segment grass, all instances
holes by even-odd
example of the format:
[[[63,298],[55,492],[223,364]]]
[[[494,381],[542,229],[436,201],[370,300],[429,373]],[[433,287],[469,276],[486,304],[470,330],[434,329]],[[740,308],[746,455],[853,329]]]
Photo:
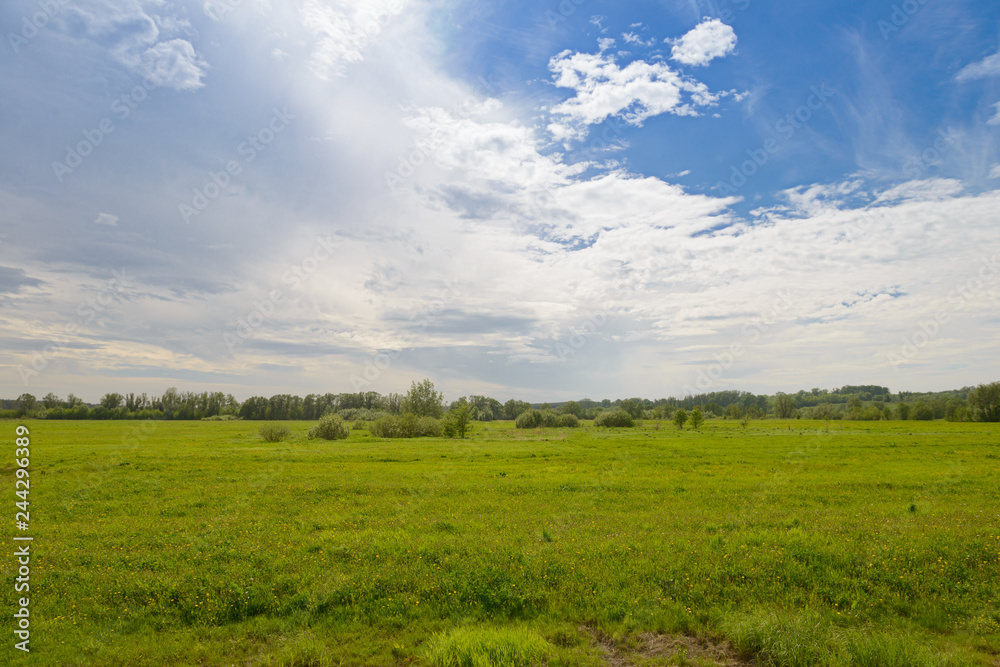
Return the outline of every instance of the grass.
[[[252,422],[77,422],[31,421],[32,663],[40,665],[441,665],[448,655],[470,660],[511,637],[544,640],[545,654],[523,653],[525,660],[555,665],[698,664],[666,648],[680,641],[729,646],[740,661],[769,665],[997,665],[1000,654],[1000,431],[996,425],[940,422],[749,422],[709,421],[697,432],[645,425],[634,429],[514,429],[511,423],[477,424],[466,441],[429,438],[384,441],[358,429],[336,443],[306,438],[310,423],[287,423],[291,433],[282,443],[265,443]],[[3,608],[15,608],[14,585],[0,587]],[[13,582],[16,560],[4,558],[0,578]],[[13,497],[13,461],[0,468]]]

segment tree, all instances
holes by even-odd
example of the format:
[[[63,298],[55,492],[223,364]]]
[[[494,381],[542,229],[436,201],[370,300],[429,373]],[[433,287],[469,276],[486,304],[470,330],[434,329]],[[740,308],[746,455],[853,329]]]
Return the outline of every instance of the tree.
[[[793,397],[783,393],[778,393],[775,397],[775,413],[778,418],[783,419],[789,419],[794,415],[795,409],[795,400]]]
[[[18,411],[21,416],[29,415],[34,412],[37,404],[37,400],[35,396],[28,393],[24,393],[17,399]]]
[[[53,393],[54,392],[49,392],[43,399],[43,404],[46,409],[50,410],[61,406],[61,401],[58,396]]]
[[[68,394],[66,403],[68,408],[73,409],[77,408],[83,405],[83,401],[72,393]]]
[[[445,418],[444,429],[444,434],[449,437],[456,437],[464,439],[469,428],[472,418],[472,409],[468,402],[462,401],[457,406],[453,406]]]
[[[970,391],[967,398],[968,407],[973,420],[983,422],[1000,422],[1000,381],[989,384],[980,385]]]
[[[690,415],[691,426],[696,431],[704,421],[704,417],[700,408],[695,408]]]
[[[443,394],[435,390],[433,382],[428,378],[419,383],[413,381],[410,389],[403,400],[403,411],[421,416],[439,418],[444,414],[443,401]]]
[[[180,406],[181,400],[178,391],[174,386],[166,390],[161,398],[162,410],[167,420],[168,419],[173,419],[175,413]]]
[[[688,419],[688,414],[684,409],[680,409],[675,412],[673,422],[678,428],[681,431]]]
[[[119,407],[123,401],[123,395],[116,393],[108,393],[103,396],[100,401],[100,405],[108,410],[113,410]]]
[[[925,402],[921,401],[913,408],[913,419],[916,420],[930,421],[934,419],[934,413],[932,408]]]
[[[515,420],[522,414],[532,409],[530,404],[524,401],[520,401],[513,399],[509,399],[503,406],[503,418],[509,420]]]

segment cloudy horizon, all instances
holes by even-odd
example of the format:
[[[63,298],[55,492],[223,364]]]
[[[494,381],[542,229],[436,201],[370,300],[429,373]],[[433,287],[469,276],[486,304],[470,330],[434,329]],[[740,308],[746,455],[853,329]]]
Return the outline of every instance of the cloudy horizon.
[[[874,3],[848,8],[696,0],[618,4],[594,0],[533,3],[399,0],[207,0],[203,2],[18,0],[2,6],[5,158],[0,176],[0,340],[1,396],[73,393],[93,403],[105,392],[222,391],[237,396],[361,391],[404,392],[413,380],[430,377],[449,400],[471,393],[533,401],[668,396],[735,389],[761,393],[873,383],[898,391],[941,391],[1000,379],[1000,270],[997,225],[1000,208],[1000,7],[986,1]]]

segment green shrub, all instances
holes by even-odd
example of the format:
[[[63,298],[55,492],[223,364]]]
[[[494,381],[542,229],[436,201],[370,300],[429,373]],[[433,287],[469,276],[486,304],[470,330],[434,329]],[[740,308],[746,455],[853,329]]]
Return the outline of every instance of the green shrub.
[[[542,412],[538,410],[532,409],[522,413],[516,418],[515,423],[516,428],[525,429],[536,428],[542,426],[543,418]]]
[[[309,429],[308,435],[309,439],[313,439],[318,438],[326,440],[330,440],[345,439],[349,437],[350,431],[349,427],[339,415],[331,414],[327,414],[320,418],[318,423]]]
[[[375,436],[385,438],[439,437],[442,433],[442,427],[440,421],[432,417],[419,417],[411,412],[399,416],[387,415],[383,416],[371,423],[369,430]]]
[[[287,425],[275,422],[266,422],[259,427],[259,436],[267,442],[279,442],[290,436],[292,430]]]
[[[616,410],[606,411],[601,413],[594,419],[594,425],[601,427],[632,427],[635,425],[634,418],[629,413],[622,409],[614,409]]]
[[[560,417],[561,416],[550,410],[546,410],[542,412],[541,425],[549,428],[556,427],[559,425]]]
[[[562,427],[573,428],[579,427],[580,421],[578,417],[574,414],[564,414],[559,417],[558,426]]]
[[[431,638],[424,652],[427,662],[435,667],[527,667],[542,663],[551,646],[538,635],[526,629],[490,628],[459,628],[447,633],[437,635]]]
[[[417,421],[413,437],[440,437],[443,431],[441,421],[432,417],[419,417]]]

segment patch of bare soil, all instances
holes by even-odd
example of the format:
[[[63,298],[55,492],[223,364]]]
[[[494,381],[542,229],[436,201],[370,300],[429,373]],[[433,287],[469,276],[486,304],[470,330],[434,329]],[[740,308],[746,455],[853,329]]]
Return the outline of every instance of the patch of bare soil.
[[[714,642],[704,638],[652,633],[645,633],[638,636],[634,641],[624,642],[615,642],[613,638],[598,629],[582,626],[579,631],[590,636],[604,654],[606,663],[612,667],[630,667],[635,664],[633,660],[659,658],[668,659],[679,657],[702,664],[717,665],[727,667],[751,667],[756,663],[745,661],[728,642]]]

